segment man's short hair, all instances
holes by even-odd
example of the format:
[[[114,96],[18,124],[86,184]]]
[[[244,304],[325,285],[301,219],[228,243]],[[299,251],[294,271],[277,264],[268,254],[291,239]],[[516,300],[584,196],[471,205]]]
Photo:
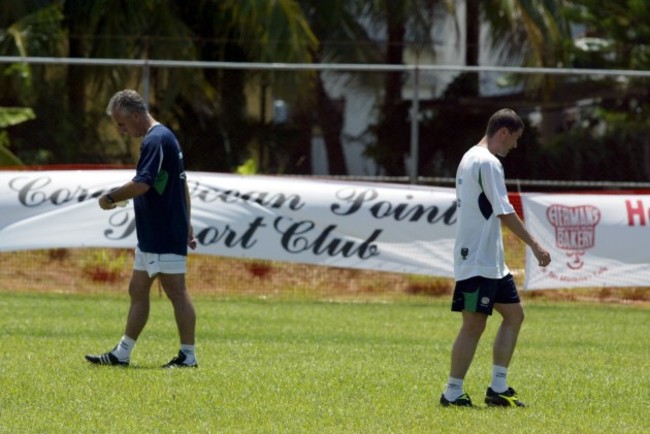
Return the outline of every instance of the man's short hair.
[[[524,123],[514,110],[507,108],[499,110],[492,115],[489,120],[487,125],[486,136],[491,137],[500,129],[505,127],[512,133],[524,128]]]
[[[137,112],[147,112],[147,107],[143,98],[135,90],[127,89],[115,93],[110,99],[106,109],[107,115],[112,115],[113,111],[117,110],[124,114],[128,115]]]

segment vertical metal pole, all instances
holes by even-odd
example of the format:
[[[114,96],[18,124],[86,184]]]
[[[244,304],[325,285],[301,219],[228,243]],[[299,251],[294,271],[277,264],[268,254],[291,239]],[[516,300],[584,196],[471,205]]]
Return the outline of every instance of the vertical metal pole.
[[[147,110],[149,107],[150,84],[150,68],[149,64],[145,58],[145,62],[143,68],[143,76],[142,80],[143,92],[143,97]]]
[[[269,86],[263,75],[261,75],[261,84],[260,107],[259,106],[260,114],[260,131],[263,132],[265,128],[266,121],[267,91]],[[259,142],[258,170],[262,173],[266,172],[267,155],[265,151],[267,150],[266,135],[265,133],[260,133]]]
[[[148,62],[149,44],[149,37],[145,35],[144,40],[144,56],[143,75],[142,79],[143,93],[143,97],[147,110],[149,110],[150,84],[150,67]]]
[[[410,151],[411,157],[410,180],[410,184],[417,184],[418,168],[419,160],[418,162],[419,150],[419,68],[417,62],[414,71],[413,96],[411,111],[411,130]]]

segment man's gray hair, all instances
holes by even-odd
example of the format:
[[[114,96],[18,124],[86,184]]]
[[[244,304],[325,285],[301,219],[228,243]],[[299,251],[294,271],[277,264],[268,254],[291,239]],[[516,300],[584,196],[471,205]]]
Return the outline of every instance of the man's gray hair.
[[[148,112],[147,107],[143,98],[134,90],[127,89],[115,93],[110,99],[106,109],[106,112],[109,116],[112,115],[113,111],[117,110],[124,114],[129,115],[136,112]]]

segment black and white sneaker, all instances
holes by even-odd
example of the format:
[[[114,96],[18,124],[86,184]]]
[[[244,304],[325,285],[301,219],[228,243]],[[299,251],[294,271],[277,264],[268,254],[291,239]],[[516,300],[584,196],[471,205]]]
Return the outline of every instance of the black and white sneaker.
[[[451,401],[447,400],[443,394],[441,395],[440,402],[441,405],[446,406],[469,407],[473,407],[471,399],[467,393],[463,393],[462,395],[455,400]]]
[[[513,388],[508,388],[505,392],[499,393],[496,392],[489,386],[486,392],[485,403],[489,406],[516,407],[525,407],[525,404],[519,400],[515,391]]]
[[[101,365],[120,366],[125,367],[129,366],[129,360],[123,361],[119,360],[112,352],[108,352],[98,355],[85,355],[85,359],[89,362],[93,364]]]
[[[199,366],[198,365],[195,360],[193,363],[185,363],[187,356],[181,351],[179,351],[178,356],[174,358],[169,362],[161,367],[168,369],[175,368],[189,368],[187,367],[196,368]]]

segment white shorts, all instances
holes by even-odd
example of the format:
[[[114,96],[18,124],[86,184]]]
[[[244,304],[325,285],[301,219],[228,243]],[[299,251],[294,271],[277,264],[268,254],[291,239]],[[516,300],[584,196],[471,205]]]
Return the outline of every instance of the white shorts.
[[[135,259],[133,269],[140,271],[146,271],[151,278],[160,273],[165,274],[185,274],[186,272],[187,257],[182,255],[174,254],[162,254],[142,252],[139,248],[135,248]]]

